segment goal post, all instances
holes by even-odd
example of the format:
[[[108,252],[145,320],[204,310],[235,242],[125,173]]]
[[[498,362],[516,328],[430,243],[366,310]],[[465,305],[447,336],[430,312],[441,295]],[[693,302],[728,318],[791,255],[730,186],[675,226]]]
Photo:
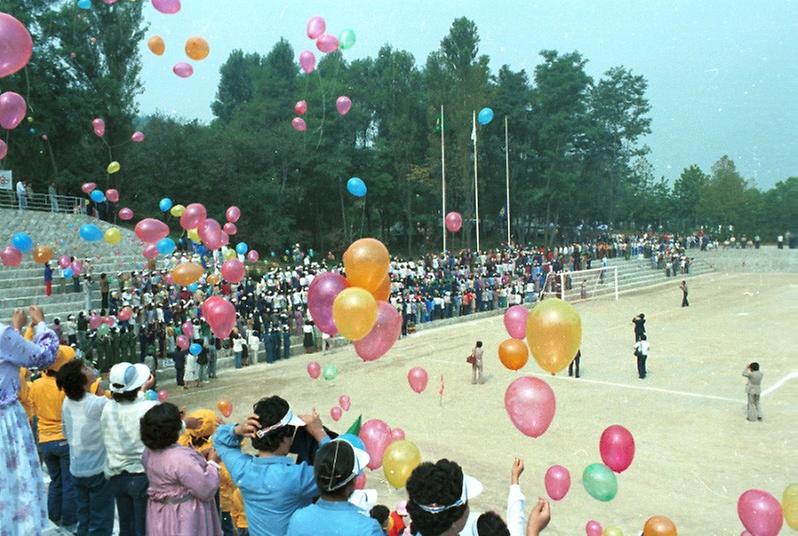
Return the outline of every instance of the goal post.
[[[569,302],[598,298],[611,295],[617,302],[619,298],[618,266],[609,266],[586,270],[576,271],[548,272],[544,285],[541,291],[541,299],[553,296]]]

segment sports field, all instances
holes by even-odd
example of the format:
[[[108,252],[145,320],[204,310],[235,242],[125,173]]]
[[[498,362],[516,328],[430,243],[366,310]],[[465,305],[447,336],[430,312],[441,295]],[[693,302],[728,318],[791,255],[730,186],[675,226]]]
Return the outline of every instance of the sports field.
[[[212,407],[221,396],[235,402],[231,423],[245,416],[256,399],[278,393],[302,413],[316,407],[329,427],[343,431],[359,413],[366,419],[379,418],[406,431],[407,438],[417,444],[426,460],[450,457],[483,482],[486,491],[471,504],[473,510],[497,509],[503,515],[513,455],[523,457],[527,465],[521,483],[528,500],[545,493],[542,476],[551,464],[565,465],[571,472],[572,489],[562,501],[553,504],[553,518],[547,535],[582,535],[588,519],[622,528],[625,535],[638,535],[646,518],[657,513],[669,516],[684,535],[739,535],[742,529],[736,513],[737,497],[748,488],[766,489],[778,497],[790,482],[798,482],[798,338],[798,275],[709,275],[690,280],[690,308],[681,309],[678,280],[666,287],[576,305],[583,321],[582,379],[570,379],[565,371],[554,377],[542,372],[533,360],[518,373],[503,369],[496,352],[499,344],[507,336],[500,317],[423,331],[401,341],[378,362],[362,363],[349,346],[328,354],[300,355],[271,366],[261,365],[222,373],[217,383],[185,393],[170,386],[171,401],[189,408]],[[619,495],[608,504],[591,499],[580,483],[583,468],[600,460],[598,442],[602,430],[610,424],[622,424],[634,434],[637,450],[633,465],[619,477]],[[549,431],[535,440],[517,432],[504,411],[503,398],[508,384],[521,374],[539,375],[547,380],[557,395],[557,412]],[[755,359],[763,369],[763,423],[746,422],[743,368]],[[645,312],[651,349],[648,379],[638,380],[632,350],[633,341],[632,316]],[[478,338],[486,343],[486,384],[473,386],[465,358]],[[405,493],[389,488],[380,469],[369,474],[367,487],[379,490],[380,502],[392,507]],[[340,373],[335,381],[311,380],[304,369],[309,359],[336,364]],[[425,367],[431,379],[427,390],[419,396],[408,387],[406,373],[413,366]],[[352,398],[352,407],[338,423],[333,423],[328,411],[344,392]],[[438,393],[441,374],[446,384],[441,406]]]

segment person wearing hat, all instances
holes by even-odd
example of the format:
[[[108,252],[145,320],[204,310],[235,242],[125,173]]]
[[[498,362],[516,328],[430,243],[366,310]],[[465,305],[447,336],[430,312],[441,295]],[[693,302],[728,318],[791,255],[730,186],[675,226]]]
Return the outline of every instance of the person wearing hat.
[[[287,536],[384,536],[381,526],[375,519],[365,516],[360,509],[348,501],[355,490],[355,478],[366,468],[370,459],[367,453],[340,437],[320,447],[316,455],[314,466],[315,480],[321,495],[319,501],[294,512],[288,525]]]
[[[321,445],[327,444],[330,440],[316,412],[301,417],[293,413],[285,400],[277,395],[259,400],[254,406],[253,413],[243,424],[220,426],[212,438],[217,452],[241,491],[246,509],[250,535],[255,536],[284,536],[291,516],[296,510],[310,504],[319,493],[311,466],[305,462],[296,463],[288,456],[298,428],[303,427]],[[241,452],[241,442],[245,437],[250,438],[252,446],[259,453],[255,456]]]

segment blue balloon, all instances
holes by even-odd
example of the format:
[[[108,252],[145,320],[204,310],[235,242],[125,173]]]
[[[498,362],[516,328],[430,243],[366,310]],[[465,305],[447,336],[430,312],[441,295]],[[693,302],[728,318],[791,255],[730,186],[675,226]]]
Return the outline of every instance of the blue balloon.
[[[174,241],[169,237],[165,237],[156,243],[156,248],[160,254],[164,255],[168,255],[172,253],[176,250],[176,245]]]
[[[64,279],[69,279],[73,277],[74,273],[72,267],[68,267],[63,270],[63,275]]]
[[[362,450],[366,450],[365,446],[363,442],[359,437],[349,433],[345,433],[337,437],[339,439],[344,440],[348,442],[353,446]]]
[[[13,235],[12,240],[12,245],[17,249],[23,253],[27,253],[31,251],[33,247],[33,242],[30,236],[27,233],[21,232]]]
[[[169,198],[162,198],[159,203],[159,207],[162,212],[167,212],[171,209],[173,205],[173,201]]]
[[[484,107],[486,108],[481,109],[478,115],[477,119],[480,125],[487,125],[492,121],[494,117],[494,113],[492,109],[488,107]]]
[[[200,354],[202,350],[202,346],[200,344],[196,343],[192,343],[189,348],[189,353],[194,356],[196,356]]]
[[[235,246],[236,252],[240,255],[245,255],[249,249],[247,244],[244,242],[240,242]]]
[[[89,195],[90,199],[96,203],[101,203],[105,201],[106,197],[102,191],[98,189],[94,189]]]
[[[192,293],[196,292],[199,288],[199,284],[195,282],[191,284],[187,287],[190,292]]]
[[[80,237],[87,241],[92,242],[102,240],[103,236],[103,233],[97,225],[93,224],[85,224],[80,227],[79,232]]]
[[[92,4],[91,0],[79,0],[77,4],[77,6],[81,9],[88,10],[92,8]]]
[[[347,189],[349,193],[356,197],[363,197],[367,194],[367,189],[366,185],[363,180],[358,177],[353,177],[348,180],[347,185]]]
[[[149,389],[145,394],[146,398],[151,401],[156,401],[158,398],[157,392],[153,389]]]

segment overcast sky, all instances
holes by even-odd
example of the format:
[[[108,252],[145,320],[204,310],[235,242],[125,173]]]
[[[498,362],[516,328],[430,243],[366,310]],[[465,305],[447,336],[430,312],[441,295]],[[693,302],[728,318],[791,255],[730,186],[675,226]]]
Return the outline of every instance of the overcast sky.
[[[266,53],[281,36],[288,39],[297,52],[315,47],[305,34],[305,23],[313,14],[325,17],[331,34],[351,27],[358,37],[355,47],[345,53],[348,60],[374,55],[385,42],[411,52],[420,66],[439,45],[455,17],[465,16],[477,22],[481,38],[481,53],[489,55],[494,73],[503,64],[530,72],[539,61],[539,50],[578,51],[590,60],[587,70],[595,78],[612,66],[623,65],[648,78],[653,133],[646,139],[657,174],[673,180],[683,168],[696,163],[706,170],[724,153],[732,157],[745,177],[765,188],[798,172],[798,0],[745,1],[585,0],[536,2],[520,0],[314,0],[184,0],[180,14],[163,15],[147,4],[144,13],[151,26],[147,35],[159,34],[166,40],[167,54],[154,57],[142,42],[144,93],[139,100],[142,114],[158,111],[208,122],[212,117],[210,108],[218,83],[220,67],[232,49]],[[183,43],[190,35],[203,35],[211,45],[211,56],[195,65],[195,76],[181,80],[170,71],[173,64],[184,60]]]

